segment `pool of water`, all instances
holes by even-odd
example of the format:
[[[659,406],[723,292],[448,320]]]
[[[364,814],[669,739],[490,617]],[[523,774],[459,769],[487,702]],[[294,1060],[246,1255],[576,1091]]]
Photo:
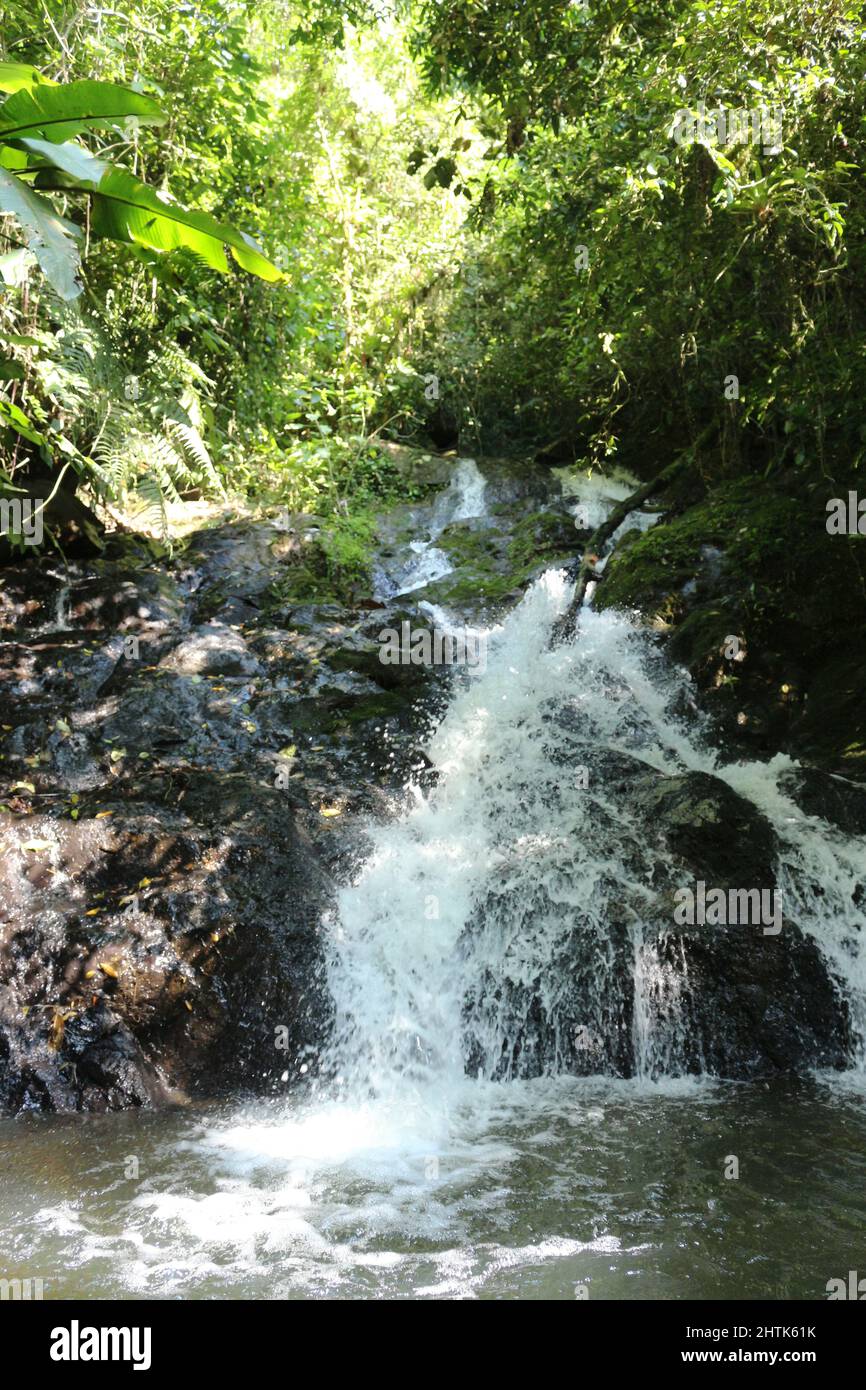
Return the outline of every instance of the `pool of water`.
[[[84,1117],[24,1117],[0,1123],[0,1277],[43,1278],[46,1298],[243,1298],[824,1299],[827,1281],[863,1265],[866,1222],[866,1087],[843,1077],[768,1085],[682,1081],[662,1084],[567,1078],[500,1084],[468,1081],[427,1104],[424,1093],[367,1106],[319,1099]]]

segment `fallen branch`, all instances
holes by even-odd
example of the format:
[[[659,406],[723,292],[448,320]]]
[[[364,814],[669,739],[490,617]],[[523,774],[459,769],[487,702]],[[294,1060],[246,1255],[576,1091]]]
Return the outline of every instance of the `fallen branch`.
[[[713,422],[670,464],[651,480],[641,486],[615,507],[586,543],[577,575],[575,591],[568,608],[555,625],[553,631],[553,645],[568,639],[576,627],[589,582],[602,577],[595,570],[596,559],[600,557],[607,542],[626,518],[651,497],[662,491],[708,441],[718,427]]]

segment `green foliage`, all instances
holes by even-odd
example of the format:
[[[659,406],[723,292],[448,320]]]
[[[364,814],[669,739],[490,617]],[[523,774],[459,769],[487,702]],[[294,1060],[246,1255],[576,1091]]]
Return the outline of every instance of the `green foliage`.
[[[108,82],[80,81],[59,85],[41,78],[30,66],[5,64],[6,80],[15,88],[0,107],[0,210],[16,215],[49,282],[63,298],[72,299],[82,290],[77,281],[79,262],[75,240],[81,229],[57,216],[50,202],[40,195],[43,190],[84,195],[90,200],[91,234],[136,243],[162,252],[186,246],[217,271],[228,269],[223,246],[228,245],[235,260],[244,268],[272,282],[281,276],[249,237],[203,213],[184,210],[122,169],[114,167],[72,141],[71,137],[108,128],[162,124],[167,118],[151,98]]]
[[[863,16],[860,6],[805,0],[589,0],[380,0],[228,0],[135,0],[105,11],[46,0],[44,16],[15,1],[4,6],[0,175],[3,197],[62,294],[84,285],[82,319],[99,339],[99,383],[58,416],[45,371],[63,323],[6,218],[0,248],[0,405],[7,481],[33,457],[64,464],[112,507],[121,496],[228,492],[333,518],[369,507],[381,458],[371,439],[428,439],[490,451],[551,445],[560,455],[654,471],[714,420],[718,442],[698,463],[704,483],[750,474],[780,479],[792,467],[808,486],[840,490],[863,466],[866,432],[851,408],[866,359]],[[778,142],[687,127],[677,115],[706,108],[782,111]],[[150,387],[131,403],[122,384],[131,373]]]
[[[31,65],[19,95],[39,106],[64,101],[71,120],[68,92],[127,92],[139,114],[87,135],[88,146],[55,144],[54,159],[32,150],[34,197],[53,197],[64,223],[54,229],[56,245],[83,251],[88,320],[115,359],[117,383],[175,348],[201,371],[208,414],[199,432],[216,471],[184,454],[191,476],[140,437],[145,397],[132,413],[123,394],[114,401],[104,432],[87,409],[65,425],[76,443],[74,470],[97,491],[129,485],[145,453],[153,457],[152,478],[168,501],[191,486],[212,494],[218,480],[232,492],[327,514],[367,482],[364,463],[370,432],[407,433],[417,428],[424,415],[424,376],[408,359],[425,299],[452,264],[466,201],[444,187],[432,196],[405,166],[412,147],[438,148],[454,141],[453,114],[442,104],[424,99],[399,29],[378,30],[376,5],[261,4],[204,0],[193,8],[165,0],[141,0],[94,14],[48,0],[48,24],[14,4],[2,34],[9,60]],[[7,266],[9,330],[51,329],[48,304],[19,257]],[[26,372],[21,388],[6,398],[18,410],[38,387],[27,352],[9,354]],[[227,253],[264,280],[224,275]],[[145,434],[176,441],[186,422],[169,431],[149,417]],[[268,249],[270,265],[233,227],[247,227]],[[88,208],[84,238],[72,231],[75,205]],[[29,451],[12,448],[13,472]],[[71,259],[64,289],[76,289]]]
[[[552,441],[592,463],[612,456],[650,470],[716,418],[722,444],[712,465],[718,472],[831,467],[860,468],[866,436],[849,409],[866,350],[862,176],[864,153],[864,44],[861,6],[746,0],[715,5],[625,1],[576,5],[560,0],[450,0],[420,5],[412,40],[430,87],[460,97],[487,143],[481,173],[467,176],[475,209],[460,270],[430,303],[420,365],[441,377],[444,409],[469,445],[493,448]],[[781,111],[781,143],[677,127],[677,111],[697,111],[702,101],[708,109]],[[739,400],[725,400],[724,380],[739,377]]]
[[[117,145],[133,150],[143,127],[164,125],[168,118],[154,99],[136,88],[86,77],[56,81],[29,63],[0,63],[0,88],[10,93],[0,105],[0,210],[14,217],[28,244],[0,255],[0,272],[9,290],[0,314],[4,340],[13,350],[5,369],[0,397],[0,427],[7,436],[0,477],[7,488],[17,489],[16,475],[33,463],[74,469],[81,485],[102,503],[124,504],[132,496],[132,520],[165,526],[165,504],[191,488],[220,491],[221,482],[203,436],[204,421],[197,387],[209,380],[178,343],[169,341],[167,355],[184,360],[187,378],[179,390],[152,394],[145,405],[134,407],[116,389],[125,346],[106,364],[105,341],[111,331],[114,261],[101,287],[99,262],[88,289],[103,322],[82,320],[72,335],[53,296],[69,301],[82,293],[80,248],[101,237],[160,253],[179,249],[214,271],[227,271],[226,246],[239,266],[272,283],[284,278],[250,237],[204,211],[191,211],[103,156]],[[51,290],[41,293],[30,281],[29,262],[36,260]],[[87,209],[84,224],[73,219],[79,203]],[[15,246],[15,231],[2,224],[8,245]],[[81,344],[89,338],[102,344],[88,354]],[[81,134],[89,135],[92,149],[76,142]],[[26,42],[27,23],[17,42]]]
[[[28,337],[6,334],[0,316],[0,333],[18,349],[24,362],[16,362],[29,385],[28,409],[47,453],[70,461],[80,476],[80,486],[96,506],[124,514],[143,529],[165,532],[167,502],[177,501],[180,494],[194,489],[221,495],[224,487],[208,444],[213,413],[210,395],[212,385],[199,368],[176,344],[168,343],[162,352],[154,350],[139,367],[140,376],[124,370],[118,342],[78,307],[50,297],[41,317],[50,321],[51,328],[35,327]]]

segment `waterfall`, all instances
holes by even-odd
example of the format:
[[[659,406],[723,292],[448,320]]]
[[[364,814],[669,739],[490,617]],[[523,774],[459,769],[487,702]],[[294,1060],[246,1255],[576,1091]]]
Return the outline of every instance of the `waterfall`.
[[[411,593],[449,574],[453,567],[450,557],[434,543],[452,522],[472,519],[483,515],[486,481],[474,460],[466,458],[459,461],[448,485],[437,498],[425,539],[416,539],[410,542],[406,551],[387,561],[381,559],[374,570],[374,589],[377,599],[384,600]]]
[[[326,926],[326,967],[337,1021],[317,1079],[272,1097],[53,1128],[48,1115],[17,1133],[6,1165],[4,1225],[16,1231],[23,1267],[43,1271],[60,1296],[326,1298],[581,1297],[730,1297],[733,1282],[742,1297],[822,1297],[827,1278],[849,1267],[866,1132],[863,1104],[866,968],[862,844],[801,811],[785,792],[791,759],[724,763],[710,747],[686,675],[671,666],[651,636],[624,615],[583,607],[579,634],[555,647],[550,635],[574,594],[566,574],[553,568],[539,577],[505,619],[481,632],[487,644],[484,669],[452,673],[449,699],[424,748],[434,774],[407,786],[389,821],[368,826],[366,859],[339,892]],[[847,1003],[855,1045],[846,1074],[765,1085],[720,1085],[694,1042],[694,1009],[703,982],[679,936],[659,930],[659,905],[680,873],[633,788],[681,774],[711,774],[761,812],[775,830],[785,917],[815,943]],[[483,511],[485,496],[473,466],[461,468],[437,509],[437,525]],[[746,1161],[734,1196],[722,1166],[739,1153]],[[610,506],[609,481],[595,480],[586,507]],[[461,615],[427,605],[437,627],[460,627]],[[131,1155],[141,1162],[141,1182],[123,1178]],[[783,1002],[761,989],[760,1004],[771,1015]],[[778,1152],[779,1134],[797,1137]]]
[[[689,697],[687,676],[669,667],[649,637],[622,615],[584,610],[579,636],[551,650],[550,631],[573,590],[562,572],[548,571],[499,627],[489,631],[487,671],[455,685],[449,707],[425,750],[439,778],[431,789],[410,788],[411,804],[394,822],[373,831],[373,849],[354,882],[342,889],[330,945],[329,976],[338,1019],[330,1064],[350,1094],[417,1098],[470,1076],[492,1080],[576,1070],[654,1077],[679,1075],[686,1070],[683,1053],[685,961],[671,963],[642,934],[643,905],[652,906],[661,865],[647,828],[615,794],[616,784],[638,763],[662,773],[712,772],[754,803],[772,821],[782,848],[777,871],[790,915],[817,944],[848,1000],[860,1048],[866,1032],[866,917],[855,890],[862,849],[844,836],[803,816],[776,785],[791,760],[723,766],[704,742],[696,715],[687,726],[677,711]]]

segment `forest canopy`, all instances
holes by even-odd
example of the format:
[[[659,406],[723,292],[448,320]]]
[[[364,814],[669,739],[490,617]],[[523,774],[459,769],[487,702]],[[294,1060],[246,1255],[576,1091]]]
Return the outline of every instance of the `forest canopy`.
[[[0,68],[0,352],[0,479],[6,495],[73,486],[95,514],[160,532],[167,505],[186,495],[239,497],[327,514],[355,511],[400,486],[378,444],[387,438],[483,452],[526,450],[600,467],[615,460],[649,476],[699,437],[712,440],[695,465],[705,483],[747,475],[840,494],[862,470],[866,429],[851,405],[864,375],[864,7],[822,0],[741,0],[709,6],[677,0],[358,0],[355,4],[142,0],[116,8],[48,0],[39,12],[21,2],[2,5]]]

